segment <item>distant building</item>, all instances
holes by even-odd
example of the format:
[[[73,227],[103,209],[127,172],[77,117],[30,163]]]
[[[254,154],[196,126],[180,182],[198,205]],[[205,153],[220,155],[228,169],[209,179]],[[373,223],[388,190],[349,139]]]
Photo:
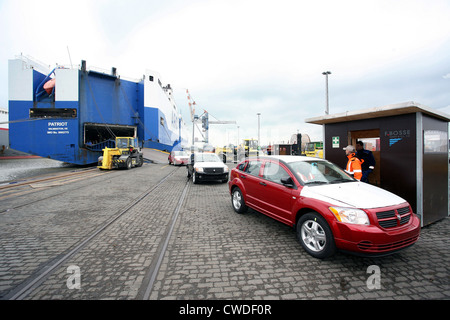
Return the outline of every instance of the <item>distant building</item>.
[[[8,110],[1,108],[0,109],[0,153],[3,149],[3,145],[5,148],[9,147],[9,127],[7,122],[9,121]]]

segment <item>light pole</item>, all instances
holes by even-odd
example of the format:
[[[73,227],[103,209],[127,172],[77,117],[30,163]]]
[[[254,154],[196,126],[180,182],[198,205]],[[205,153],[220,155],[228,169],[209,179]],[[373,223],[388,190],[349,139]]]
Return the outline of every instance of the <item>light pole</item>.
[[[331,73],[330,71],[326,71],[321,74],[325,75],[326,79],[326,105],[325,114],[328,115],[329,113],[329,105],[328,88],[328,75],[332,74]]]
[[[328,75],[332,74],[331,73],[330,71],[326,71],[321,74],[325,75],[326,79],[326,105],[325,114],[328,115],[329,113],[329,105],[328,86]],[[323,124],[323,157],[325,160],[326,152],[326,148],[325,129],[325,124]]]
[[[257,113],[258,119],[258,135],[257,150],[257,154],[259,155],[260,138],[260,117],[261,113]]]

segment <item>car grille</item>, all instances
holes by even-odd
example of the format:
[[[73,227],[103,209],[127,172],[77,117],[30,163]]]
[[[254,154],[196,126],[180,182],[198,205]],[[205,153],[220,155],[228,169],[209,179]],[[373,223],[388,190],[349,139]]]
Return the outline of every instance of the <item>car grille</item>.
[[[213,174],[220,174],[224,172],[224,169],[222,168],[203,168],[204,172],[204,173]]]
[[[403,225],[409,222],[411,215],[411,211],[409,206],[398,208],[398,209],[379,212],[376,213],[379,225],[383,228],[391,228]]]

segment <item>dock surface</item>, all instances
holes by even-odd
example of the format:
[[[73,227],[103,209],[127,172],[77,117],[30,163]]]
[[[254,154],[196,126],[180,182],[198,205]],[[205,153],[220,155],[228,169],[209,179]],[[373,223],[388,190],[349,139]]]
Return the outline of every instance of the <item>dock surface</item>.
[[[422,229],[421,237],[415,245],[394,255],[381,258],[363,258],[341,253],[327,260],[319,260],[310,256],[300,247],[293,229],[252,210],[240,215],[233,211],[227,183],[211,182],[195,185],[188,179],[186,167],[153,162],[130,170],[101,171],[96,168],[87,168],[32,178],[19,183],[0,186],[0,300],[45,300],[49,299],[82,300],[115,299],[186,300],[304,300],[317,299],[342,300],[391,299],[393,300],[450,299],[449,262],[450,217]],[[378,266],[381,273],[381,287],[375,290],[368,285],[370,266]]]

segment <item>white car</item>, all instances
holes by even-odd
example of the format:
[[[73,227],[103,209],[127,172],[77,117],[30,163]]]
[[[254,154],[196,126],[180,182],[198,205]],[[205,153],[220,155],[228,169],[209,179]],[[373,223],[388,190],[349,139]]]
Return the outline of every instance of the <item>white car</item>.
[[[224,183],[228,181],[229,173],[229,168],[216,154],[212,153],[195,153],[191,155],[190,160],[187,166],[188,174],[188,178],[192,177],[193,183],[196,184],[200,181],[212,181],[219,180]]]

